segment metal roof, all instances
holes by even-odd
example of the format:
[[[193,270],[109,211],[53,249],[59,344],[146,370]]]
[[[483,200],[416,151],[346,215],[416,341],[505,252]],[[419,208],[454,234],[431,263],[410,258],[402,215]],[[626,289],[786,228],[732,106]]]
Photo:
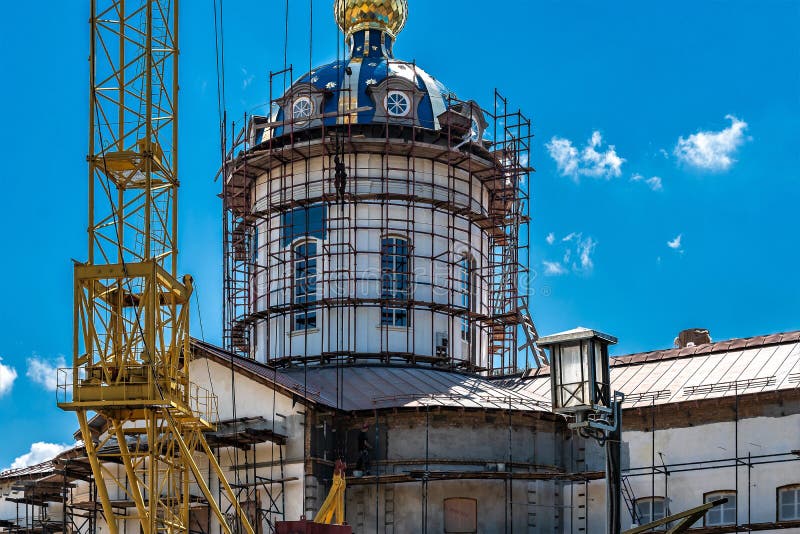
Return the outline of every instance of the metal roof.
[[[252,374],[317,403],[347,411],[434,406],[535,411],[550,411],[549,367],[531,370],[524,378],[490,379],[484,377],[422,367],[377,365],[297,368],[279,370],[252,360],[241,358],[209,344],[193,340],[193,345],[211,356]],[[613,389],[626,394],[626,408],[800,388],[800,331],[622,356],[612,359],[611,377]]]
[[[309,382],[336,397],[337,390],[341,392],[338,408],[349,411],[395,408],[418,408],[427,406],[488,409],[506,409],[530,411],[549,411],[548,400],[539,395],[506,387],[502,384],[478,376],[421,367],[369,365],[370,366],[309,368],[305,373]],[[286,373],[297,380],[304,376],[304,370],[293,370]]]
[[[316,403],[348,411],[354,411],[393,408],[412,408],[430,406],[443,406],[463,408],[506,409],[534,411],[548,411],[549,395],[545,398],[522,391],[515,391],[497,382],[475,375],[467,375],[449,371],[407,366],[384,366],[302,367],[278,370],[273,367],[252,360],[239,357],[212,345],[193,339],[192,343],[196,355],[204,354],[228,365],[232,363],[238,370],[248,372],[269,383],[273,383]]]
[[[327,396],[319,386],[304,381],[302,371],[298,379],[293,378],[287,374],[272,367],[254,360],[235,355],[219,347],[193,338],[191,342],[195,357],[204,354],[224,365],[232,365],[240,371],[245,371],[254,375],[267,382],[274,383],[286,391],[300,396],[312,402],[330,405],[335,405],[335,398]]]
[[[612,388],[626,394],[625,408],[663,404],[800,388],[800,331],[725,341],[691,347],[650,352],[619,357],[612,360],[611,374]],[[519,380],[516,387],[540,396],[550,396],[549,367],[528,372],[527,377]]]
[[[50,474],[56,470],[52,459],[41,463],[21,468],[10,469],[0,472],[0,481],[17,479],[22,478],[36,478]]]
[[[610,344],[616,344],[619,340],[615,337],[596,330],[583,327],[579,327],[574,329],[541,337],[538,339],[538,346],[546,346],[564,342],[568,342],[594,338],[598,338],[603,340]]]

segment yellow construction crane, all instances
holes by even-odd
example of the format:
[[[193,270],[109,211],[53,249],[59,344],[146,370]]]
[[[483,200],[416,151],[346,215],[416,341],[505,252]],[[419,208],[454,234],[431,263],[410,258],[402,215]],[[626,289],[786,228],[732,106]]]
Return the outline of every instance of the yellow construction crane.
[[[60,372],[60,408],[76,412],[109,531],[117,534],[120,520],[138,519],[143,533],[188,532],[190,504],[204,498],[227,534],[232,529],[210,490],[206,477],[215,476],[237,513],[242,531],[254,533],[202,432],[211,430],[216,416],[216,398],[190,382],[189,302],[192,291],[192,278],[177,276],[178,196],[178,0],[91,0],[91,10],[88,261],[75,267],[73,368]],[[93,433],[88,421],[93,412],[103,424],[102,431]]]

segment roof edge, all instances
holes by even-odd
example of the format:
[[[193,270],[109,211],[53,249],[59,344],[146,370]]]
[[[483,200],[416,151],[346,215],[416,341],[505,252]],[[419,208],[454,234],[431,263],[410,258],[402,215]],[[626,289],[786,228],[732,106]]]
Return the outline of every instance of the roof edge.
[[[207,358],[221,365],[233,365],[239,373],[264,384],[272,386],[290,397],[298,397],[310,404],[316,405],[320,404],[328,406],[329,404],[318,391],[311,390],[282,373],[275,368],[249,358],[244,358],[212,344],[195,338],[191,338],[191,343],[195,359],[198,355],[198,352]]]
[[[652,362],[688,358],[698,355],[712,354],[787,344],[800,342],[800,330],[742,338],[738,338],[689,347],[665,349],[611,357],[611,367],[639,365]],[[550,366],[532,369],[525,373],[524,378],[534,378],[550,376]]]

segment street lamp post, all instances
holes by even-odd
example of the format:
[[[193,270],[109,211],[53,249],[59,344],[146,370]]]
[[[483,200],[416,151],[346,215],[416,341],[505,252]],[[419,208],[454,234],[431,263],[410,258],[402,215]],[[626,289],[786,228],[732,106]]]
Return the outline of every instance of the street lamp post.
[[[607,508],[607,534],[619,534],[621,529],[620,515],[621,475],[620,465],[621,435],[621,407],[624,397],[622,393],[610,391],[610,368],[608,347],[618,341],[615,337],[591,329],[580,328],[538,339],[538,347],[549,351],[551,370],[551,395],[553,411],[572,420],[568,426],[585,439],[595,439],[601,447],[606,447]]]

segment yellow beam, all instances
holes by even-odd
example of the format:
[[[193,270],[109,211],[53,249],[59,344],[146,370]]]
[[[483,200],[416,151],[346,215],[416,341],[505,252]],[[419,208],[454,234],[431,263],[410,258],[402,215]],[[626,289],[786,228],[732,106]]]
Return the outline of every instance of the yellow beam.
[[[108,527],[111,534],[118,534],[118,527],[115,518],[115,514],[108,493],[105,483],[103,482],[102,471],[86,416],[86,412],[78,411],[78,417],[82,436],[93,473],[97,482],[96,486]]]
[[[191,278],[177,280],[178,186],[178,0],[91,0],[89,148],[88,260],[75,266],[74,285],[72,399],[59,398],[61,408],[76,411],[110,534],[117,534],[121,518],[139,520],[143,534],[165,534],[189,531],[189,475],[194,477],[227,534],[231,530],[195,462],[186,440],[202,444],[210,465],[236,507],[247,534],[254,532],[201,433],[217,415],[208,411],[198,415],[191,410],[200,400],[189,379],[189,305],[192,292]],[[100,433],[102,449],[114,435],[119,443],[100,455],[86,420],[90,410],[108,419],[109,427]],[[124,501],[111,502],[109,488],[126,497]],[[137,436],[137,447],[128,446],[126,436]],[[209,397],[205,405],[216,406],[216,400]]]
[[[111,424],[115,430],[120,451],[128,480],[128,485],[130,488],[130,492],[141,519],[147,517],[147,512],[142,495],[138,477],[136,475],[132,464],[130,452],[128,448],[126,437],[122,430],[122,426],[121,421],[112,421]],[[141,521],[144,534],[150,534],[149,523],[145,521]]]
[[[206,454],[209,463],[209,467],[217,476],[224,489],[226,494],[236,510],[246,534],[255,534],[253,529],[245,512],[238,501],[234,492],[223,473],[222,470],[208,444],[202,434],[198,434],[200,444]],[[218,506],[215,501],[213,506]]]

